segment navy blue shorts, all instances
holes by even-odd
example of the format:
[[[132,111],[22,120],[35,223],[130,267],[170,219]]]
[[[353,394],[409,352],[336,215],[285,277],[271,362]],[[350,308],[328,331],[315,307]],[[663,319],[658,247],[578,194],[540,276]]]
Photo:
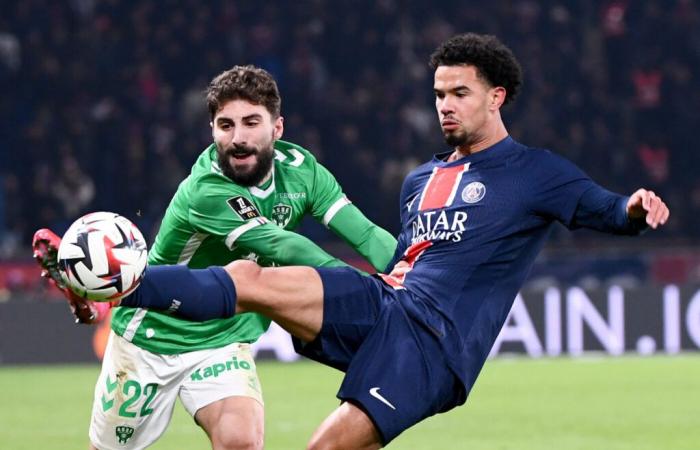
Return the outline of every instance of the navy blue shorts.
[[[411,294],[404,290],[395,290],[377,278],[364,276],[349,268],[318,269],[324,288],[324,309],[322,330],[313,342],[303,343],[295,338],[295,347],[300,354],[347,373],[337,395],[339,399],[351,402],[365,411],[378,429],[385,445],[409,427],[430,416],[451,409],[465,402],[466,394],[463,385],[449,368],[438,340],[408,317],[402,305],[403,301],[412,301]]]

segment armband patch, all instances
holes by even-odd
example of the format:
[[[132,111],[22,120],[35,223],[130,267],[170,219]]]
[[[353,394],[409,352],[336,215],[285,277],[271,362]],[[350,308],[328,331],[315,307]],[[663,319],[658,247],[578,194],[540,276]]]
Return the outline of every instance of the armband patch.
[[[239,217],[244,220],[248,220],[256,218],[261,217],[261,215],[255,206],[250,200],[242,196],[238,196],[227,199],[227,203]]]

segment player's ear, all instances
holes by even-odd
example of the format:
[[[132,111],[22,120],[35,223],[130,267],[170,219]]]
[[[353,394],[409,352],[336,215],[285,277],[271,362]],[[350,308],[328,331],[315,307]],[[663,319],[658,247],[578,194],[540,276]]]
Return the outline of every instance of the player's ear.
[[[213,128],[213,121],[211,121],[209,122],[210,128],[214,129]]]
[[[489,93],[489,98],[490,102],[489,105],[489,109],[494,110],[499,109],[503,104],[505,100],[507,94],[505,88],[498,86],[499,87],[492,88]]]
[[[283,134],[284,128],[284,120],[282,116],[280,116],[275,120],[273,132],[273,136],[274,140],[277,140],[281,138]]]

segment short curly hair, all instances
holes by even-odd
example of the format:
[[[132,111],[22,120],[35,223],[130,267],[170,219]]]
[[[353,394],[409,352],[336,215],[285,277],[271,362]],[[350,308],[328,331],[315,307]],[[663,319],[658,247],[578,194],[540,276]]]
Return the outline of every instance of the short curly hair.
[[[520,65],[510,49],[503,44],[493,35],[483,35],[472,33],[467,33],[454,36],[443,42],[430,56],[430,65],[434,70],[441,66],[450,66],[469,65],[475,67],[480,77],[493,87],[499,86],[504,88],[506,92],[505,105],[514,100],[518,93],[522,84],[522,70]]]
[[[237,65],[228,70],[221,73],[214,78],[209,85],[206,92],[206,99],[209,112],[212,119],[225,103],[232,100],[241,99],[257,105],[262,105],[267,109],[273,118],[279,117],[281,109],[281,97],[276,82],[270,73],[263,69],[250,65]]]

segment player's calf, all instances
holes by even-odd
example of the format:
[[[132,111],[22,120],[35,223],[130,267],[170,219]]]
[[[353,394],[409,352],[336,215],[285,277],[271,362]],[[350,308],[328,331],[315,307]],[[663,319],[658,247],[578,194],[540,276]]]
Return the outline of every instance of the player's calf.
[[[205,269],[190,269],[185,266],[173,265],[171,266],[151,266],[147,268],[140,286],[130,295],[121,300],[120,306],[155,309],[165,311],[189,320],[200,321],[233,316],[236,308],[236,289],[231,279],[224,269],[220,267],[212,267]]]

